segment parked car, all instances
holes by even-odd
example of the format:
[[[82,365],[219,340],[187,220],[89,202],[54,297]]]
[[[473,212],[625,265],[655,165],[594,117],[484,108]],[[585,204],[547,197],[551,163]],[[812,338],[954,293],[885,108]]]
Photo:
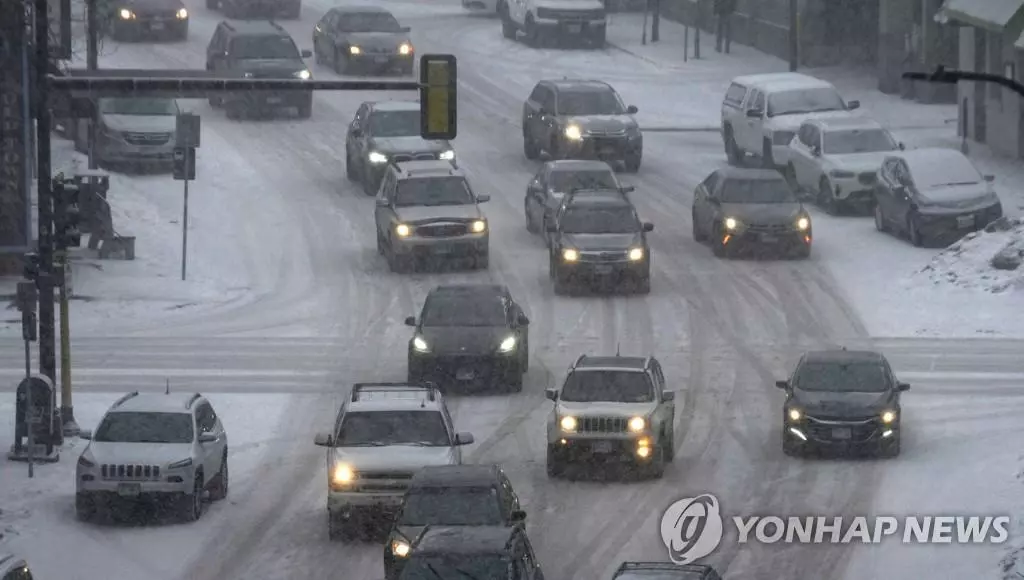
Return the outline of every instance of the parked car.
[[[906,236],[916,246],[923,246],[935,241],[958,239],[968,232],[975,231],[1002,217],[1003,209],[999,198],[992,188],[993,176],[983,176],[965,155],[955,149],[939,148],[928,148],[900,152],[886,157],[876,177],[874,191],[876,203],[874,215],[876,230]]]
[[[414,50],[409,34],[411,28],[401,26],[391,12],[383,8],[372,6],[336,7],[329,10],[315,26],[312,37],[314,55],[317,64],[330,63],[338,74],[347,74],[353,72],[377,72],[396,71],[407,75],[412,74],[414,66]]]
[[[145,167],[154,166],[169,170],[173,163],[173,152],[175,145],[176,117],[181,113],[176,100],[170,98],[150,97],[118,97],[97,99],[95,157],[100,165],[129,165],[133,167]],[[88,152],[88,128],[91,120],[79,119],[75,139],[76,150],[83,153]]]

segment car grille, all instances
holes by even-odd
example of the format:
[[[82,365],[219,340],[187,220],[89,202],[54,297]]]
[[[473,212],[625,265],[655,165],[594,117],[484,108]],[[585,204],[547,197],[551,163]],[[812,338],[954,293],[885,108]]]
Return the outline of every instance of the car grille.
[[[126,142],[135,145],[162,145],[168,142],[172,133],[155,133],[133,132],[123,133],[123,137]]]
[[[616,138],[613,142],[618,142],[618,138],[624,137],[626,134],[626,130],[621,129],[619,130],[588,130],[587,134],[592,137],[601,138],[613,137]]]
[[[591,262],[616,262],[626,260],[628,256],[627,251],[606,251],[604,252],[581,252],[580,256],[582,261]]]
[[[391,160],[396,163],[417,160],[438,160],[438,154],[434,153],[426,153],[408,154],[402,153],[404,154],[397,154],[390,156]]]
[[[878,172],[872,171],[866,171],[858,174],[858,180],[861,184],[866,185],[871,185],[873,182]]]
[[[780,234],[792,231],[792,226],[788,224],[752,224],[747,226],[746,230],[750,233],[765,234]]]
[[[413,472],[397,472],[369,471],[367,472],[359,472],[358,477],[358,487],[360,491],[369,492],[400,492],[407,489],[413,476]]]
[[[627,431],[627,419],[619,417],[584,417],[579,419],[579,431],[585,433],[622,433]]]
[[[788,145],[793,139],[795,135],[795,132],[789,131],[775,131],[772,135],[774,145]]]
[[[850,441],[863,441],[872,437],[877,431],[878,425],[877,418],[873,416],[867,417],[857,417],[853,418],[845,417],[817,416],[808,416],[806,427],[809,436],[813,438],[829,440],[833,438],[833,429],[840,428],[850,428],[852,433]]]
[[[160,466],[150,465],[126,464],[103,464],[101,467],[101,477],[106,480],[139,481],[160,479]]]
[[[599,20],[605,18],[605,11],[600,9],[590,10],[572,10],[541,8],[537,8],[537,18],[554,19],[562,21],[570,21]]]
[[[292,74],[279,71],[246,71],[246,78],[259,79],[288,79],[293,78]]]
[[[466,224],[437,224],[433,225],[418,226],[416,229],[416,234],[421,237],[434,238],[456,237],[468,234],[468,228]]]
[[[177,19],[177,10],[134,10],[137,19]]]
[[[385,54],[392,54],[398,51],[392,48],[382,47],[369,47],[362,50],[364,54],[378,55]]]

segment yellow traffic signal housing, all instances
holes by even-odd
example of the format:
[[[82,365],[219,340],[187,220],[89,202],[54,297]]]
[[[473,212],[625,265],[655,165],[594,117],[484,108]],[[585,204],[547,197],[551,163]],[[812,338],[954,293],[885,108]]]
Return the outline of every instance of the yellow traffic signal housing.
[[[454,55],[444,54],[423,54],[420,59],[420,92],[421,136],[428,140],[454,140],[457,134],[457,87],[456,59]]]

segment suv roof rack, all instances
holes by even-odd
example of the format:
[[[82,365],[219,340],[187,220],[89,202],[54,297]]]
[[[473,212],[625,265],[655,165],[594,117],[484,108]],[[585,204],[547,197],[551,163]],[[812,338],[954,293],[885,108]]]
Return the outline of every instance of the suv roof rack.
[[[571,369],[575,370],[578,366],[591,356],[586,354],[581,354],[571,366]],[[643,370],[649,369],[652,365],[654,359],[653,355],[648,355],[643,358]],[[617,351],[615,355],[609,355],[610,358],[618,357],[623,358],[628,357],[628,355],[622,355]]]
[[[375,382],[371,383],[357,383],[353,385],[350,402],[359,402],[359,393],[371,387],[375,392],[389,392],[398,393],[418,389],[427,391],[427,400],[431,402],[435,401],[437,397],[437,387],[434,383],[428,382],[421,384],[414,384],[406,382]]]
[[[197,400],[201,398],[201,394],[197,392],[196,391],[189,399],[185,406],[186,409],[190,409],[192,406]]]
[[[138,395],[140,393],[137,391],[133,391],[126,394],[121,397],[114,402],[111,408],[115,408],[120,407],[123,403],[132,398]]]

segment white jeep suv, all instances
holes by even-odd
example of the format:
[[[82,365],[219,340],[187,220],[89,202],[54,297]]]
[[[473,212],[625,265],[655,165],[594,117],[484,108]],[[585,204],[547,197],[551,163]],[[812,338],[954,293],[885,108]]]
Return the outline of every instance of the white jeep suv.
[[[460,465],[462,461],[461,447],[474,442],[472,434],[456,432],[442,394],[434,385],[420,386],[404,383],[360,383],[353,386],[351,397],[339,410],[332,432],[316,434],[315,445],[326,447],[328,535],[330,539],[354,540],[365,523],[385,517],[393,518],[400,506],[414,473],[426,466]]]
[[[183,519],[193,522],[201,517],[203,493],[209,491],[211,501],[226,498],[228,491],[228,441],[226,433],[210,402],[198,393],[189,394],[173,393],[164,394],[132,392],[118,399],[105,414],[95,432],[83,430],[79,437],[90,441],[78,459],[76,474],[76,512],[80,519],[88,520],[119,501],[170,500]]]
[[[498,0],[497,10],[501,19],[502,33],[506,39],[515,40],[518,32],[522,32],[527,43],[532,46],[540,46],[551,40],[573,37],[589,43],[597,48],[604,48],[606,43],[607,15],[602,0]]]
[[[759,156],[764,167],[774,169],[787,166],[789,145],[802,122],[810,118],[827,118],[851,116],[851,111],[860,107],[859,101],[845,101],[833,85],[823,80],[803,74],[790,72],[749,75],[734,78],[724,97],[721,109],[721,125],[725,151],[731,164],[741,165],[747,154]]]

